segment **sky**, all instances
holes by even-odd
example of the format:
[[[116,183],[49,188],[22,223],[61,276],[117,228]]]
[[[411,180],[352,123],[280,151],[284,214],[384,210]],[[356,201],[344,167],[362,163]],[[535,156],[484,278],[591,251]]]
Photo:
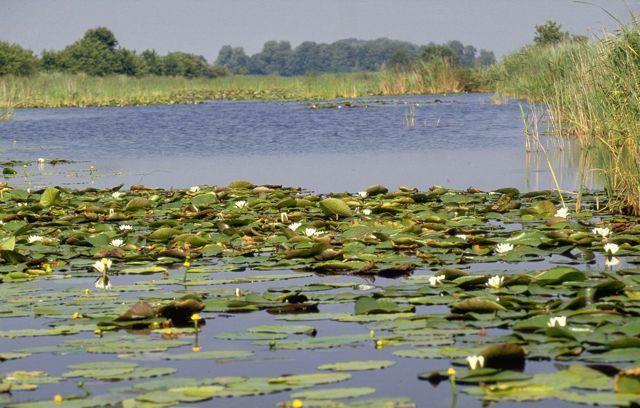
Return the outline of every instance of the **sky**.
[[[172,51],[193,52],[214,61],[222,45],[242,46],[249,55],[259,51],[266,40],[289,40],[294,47],[304,41],[329,42],[344,38],[374,39],[384,37],[424,44],[431,42],[441,43],[454,40],[491,50],[499,57],[532,41],[535,25],[554,19],[571,33],[601,36],[604,31],[615,30],[618,23],[601,8],[624,21],[630,21],[630,11],[640,14],[640,0],[589,0],[590,4],[569,0],[217,0],[213,1],[195,0],[0,0],[0,40],[17,43],[38,53],[45,49],[60,49],[81,37],[87,29],[104,25],[114,32],[121,46],[134,50],[154,49],[162,54]]]

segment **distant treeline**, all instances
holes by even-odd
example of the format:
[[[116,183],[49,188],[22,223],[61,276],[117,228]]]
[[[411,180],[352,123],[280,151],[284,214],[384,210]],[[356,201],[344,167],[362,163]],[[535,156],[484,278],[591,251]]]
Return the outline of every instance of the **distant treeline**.
[[[248,57],[242,47],[223,46],[216,60],[216,64],[227,68],[235,73],[250,74],[279,74],[285,76],[302,75],[309,72],[320,73],[375,71],[387,68],[407,68],[419,60],[426,61],[445,58],[449,60],[452,65],[468,67],[493,65],[496,61],[493,52],[485,50],[478,52],[476,48],[470,45],[465,45],[458,41],[451,41],[443,45],[431,44],[420,46],[407,42],[382,38],[368,41],[353,39],[345,39],[328,44],[306,41],[293,49],[288,41],[267,41],[260,52]]]
[[[262,75],[277,74],[287,76],[317,73],[376,71],[387,68],[400,69],[409,67],[417,61],[430,61],[434,59],[447,59],[453,65],[466,67],[487,66],[496,62],[493,52],[482,50],[478,53],[475,47],[455,41],[442,45],[431,44],[420,46],[407,42],[383,38],[369,41],[350,39],[340,40],[330,44],[321,44],[306,41],[293,49],[288,41],[267,41],[261,52],[248,56],[241,47],[223,46],[214,64],[210,64],[203,56],[184,52],[172,52],[161,56],[154,50],[146,50],[140,53],[120,46],[114,34],[108,28],[98,27],[87,31],[81,39],[59,51],[47,50],[40,56],[15,44],[0,41],[0,75],[31,75],[41,70],[77,73],[99,76],[118,74],[137,76],[149,75],[195,77],[218,77],[229,73]]]

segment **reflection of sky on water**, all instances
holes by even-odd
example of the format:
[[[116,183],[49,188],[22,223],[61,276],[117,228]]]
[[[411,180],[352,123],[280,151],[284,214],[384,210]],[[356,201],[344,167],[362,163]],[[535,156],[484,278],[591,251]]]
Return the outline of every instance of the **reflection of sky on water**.
[[[200,105],[154,106],[150,107],[19,110],[15,121],[0,124],[0,138],[6,159],[62,158],[83,161],[69,166],[31,166],[19,171],[29,173],[34,186],[57,184],[82,187],[92,183],[97,186],[140,183],[162,187],[186,187],[196,184],[225,184],[233,180],[246,179],[259,183],[294,185],[321,192],[355,190],[378,183],[394,188],[401,184],[423,188],[436,184],[456,188],[477,187],[483,189],[511,186],[526,190],[554,188],[545,154],[541,152],[525,154],[522,122],[517,102],[494,106],[486,95],[470,94],[445,97],[428,96],[379,99],[385,103],[369,103],[368,107],[333,109],[309,109],[306,103],[288,102],[213,102]],[[560,185],[565,189],[576,189],[577,149],[566,142],[561,143],[547,141],[547,151]],[[404,123],[409,111],[406,101],[415,105],[415,128],[407,129]],[[89,165],[94,165],[97,169],[89,174]]]

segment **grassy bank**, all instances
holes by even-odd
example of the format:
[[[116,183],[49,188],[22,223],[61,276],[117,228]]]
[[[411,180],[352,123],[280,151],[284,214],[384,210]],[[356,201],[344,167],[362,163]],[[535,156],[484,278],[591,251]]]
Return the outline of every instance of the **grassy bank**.
[[[271,76],[230,76],[213,79],[151,76],[145,77],[112,76],[94,77],[81,74],[42,73],[27,77],[16,77],[8,76],[0,78],[0,107],[16,107],[124,106],[129,105],[196,103],[206,100],[225,99],[298,99],[325,99],[398,94],[449,93],[477,90],[477,85],[470,79],[474,77],[473,70],[453,67],[443,61],[420,65],[405,71],[392,71],[377,73],[324,74],[293,77]]]
[[[634,24],[623,28],[615,35],[609,35],[597,42],[587,44],[572,42],[546,48],[528,47],[508,57],[490,73],[498,80],[495,86],[498,93],[507,96],[526,98],[546,105],[550,124],[555,132],[574,135],[578,137],[587,155],[594,164],[594,170],[602,174],[613,211],[640,215],[640,26]]]

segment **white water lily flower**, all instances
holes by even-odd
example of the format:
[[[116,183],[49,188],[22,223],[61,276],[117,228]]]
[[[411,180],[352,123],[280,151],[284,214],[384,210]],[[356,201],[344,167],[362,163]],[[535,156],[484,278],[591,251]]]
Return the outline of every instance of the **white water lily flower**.
[[[117,192],[113,192],[111,195],[114,199],[118,199],[126,193],[115,191]]]
[[[114,239],[110,241],[110,245],[116,247],[121,247],[124,245],[124,241],[121,239]]]
[[[465,240],[467,239],[467,236],[463,234],[459,234],[455,235],[455,237],[460,239]]]
[[[45,163],[45,159],[43,158],[38,158],[37,161],[39,164],[43,164]]]
[[[287,213],[284,212],[280,214],[280,218],[282,223],[285,223],[289,221],[289,219]]]
[[[234,203],[236,207],[241,209],[245,207],[247,205],[247,201],[243,200],[239,200],[241,201],[237,201]]]
[[[39,242],[44,240],[44,237],[37,235],[31,235],[27,237],[28,243],[32,243]]]
[[[501,243],[496,246],[495,251],[500,254],[502,254],[510,251],[514,249],[514,245],[509,243]]]
[[[362,198],[366,198],[368,194],[366,191],[361,191],[357,193],[359,194],[358,195]]]
[[[604,228],[600,227],[595,227],[597,228],[593,228],[592,231],[595,235],[599,235],[603,238],[605,238],[610,235],[610,229],[605,227]]]
[[[96,280],[94,284],[95,288],[106,290],[110,290],[112,286],[110,280],[107,275],[100,275]]]
[[[112,261],[110,259],[106,258],[102,258],[101,260],[96,261],[93,265],[94,269],[103,274],[110,270],[112,265]]]
[[[115,210],[112,208],[110,208],[109,211],[109,216],[111,217],[115,215]]]
[[[200,191],[200,187],[197,185],[190,187],[189,190],[191,193],[196,193]]]
[[[367,208],[362,210],[362,214],[366,215],[367,216],[371,215],[372,211],[372,210]]]
[[[238,297],[242,296],[242,292],[240,288],[236,287],[235,290],[235,296]]]
[[[605,266],[607,267],[611,267],[616,266],[620,264],[620,259],[614,256],[612,257],[606,257],[605,260]]]
[[[365,284],[359,284],[354,287],[355,290],[368,291],[376,288],[374,287],[376,286]]]
[[[122,225],[121,225],[117,228],[121,231],[129,231],[133,229],[134,228],[130,225],[128,224],[124,224]]]
[[[296,231],[302,224],[298,222],[295,222],[291,224],[287,227],[293,231]]]
[[[547,325],[550,327],[565,327],[567,323],[567,317],[565,316],[558,316],[556,317],[551,317],[548,322]]]
[[[502,287],[504,281],[504,277],[499,275],[494,275],[496,276],[491,277],[486,284],[487,287],[498,289],[498,288]]]
[[[554,216],[556,217],[563,218],[567,218],[567,217],[569,213],[569,209],[565,207],[561,207],[563,208],[558,209]]]
[[[436,275],[432,276],[428,279],[430,286],[434,287],[441,283],[445,278],[445,275]]]
[[[606,253],[612,255],[618,252],[619,251],[619,247],[617,244],[613,243],[606,243],[603,248]]]
[[[312,237],[313,236],[318,235],[318,234],[315,228],[311,227],[309,227],[304,230],[304,234],[308,237]]]
[[[482,368],[484,366],[485,360],[484,356],[480,355],[476,356],[468,356],[466,359],[467,363],[468,363],[471,370],[474,370],[478,368]]]

